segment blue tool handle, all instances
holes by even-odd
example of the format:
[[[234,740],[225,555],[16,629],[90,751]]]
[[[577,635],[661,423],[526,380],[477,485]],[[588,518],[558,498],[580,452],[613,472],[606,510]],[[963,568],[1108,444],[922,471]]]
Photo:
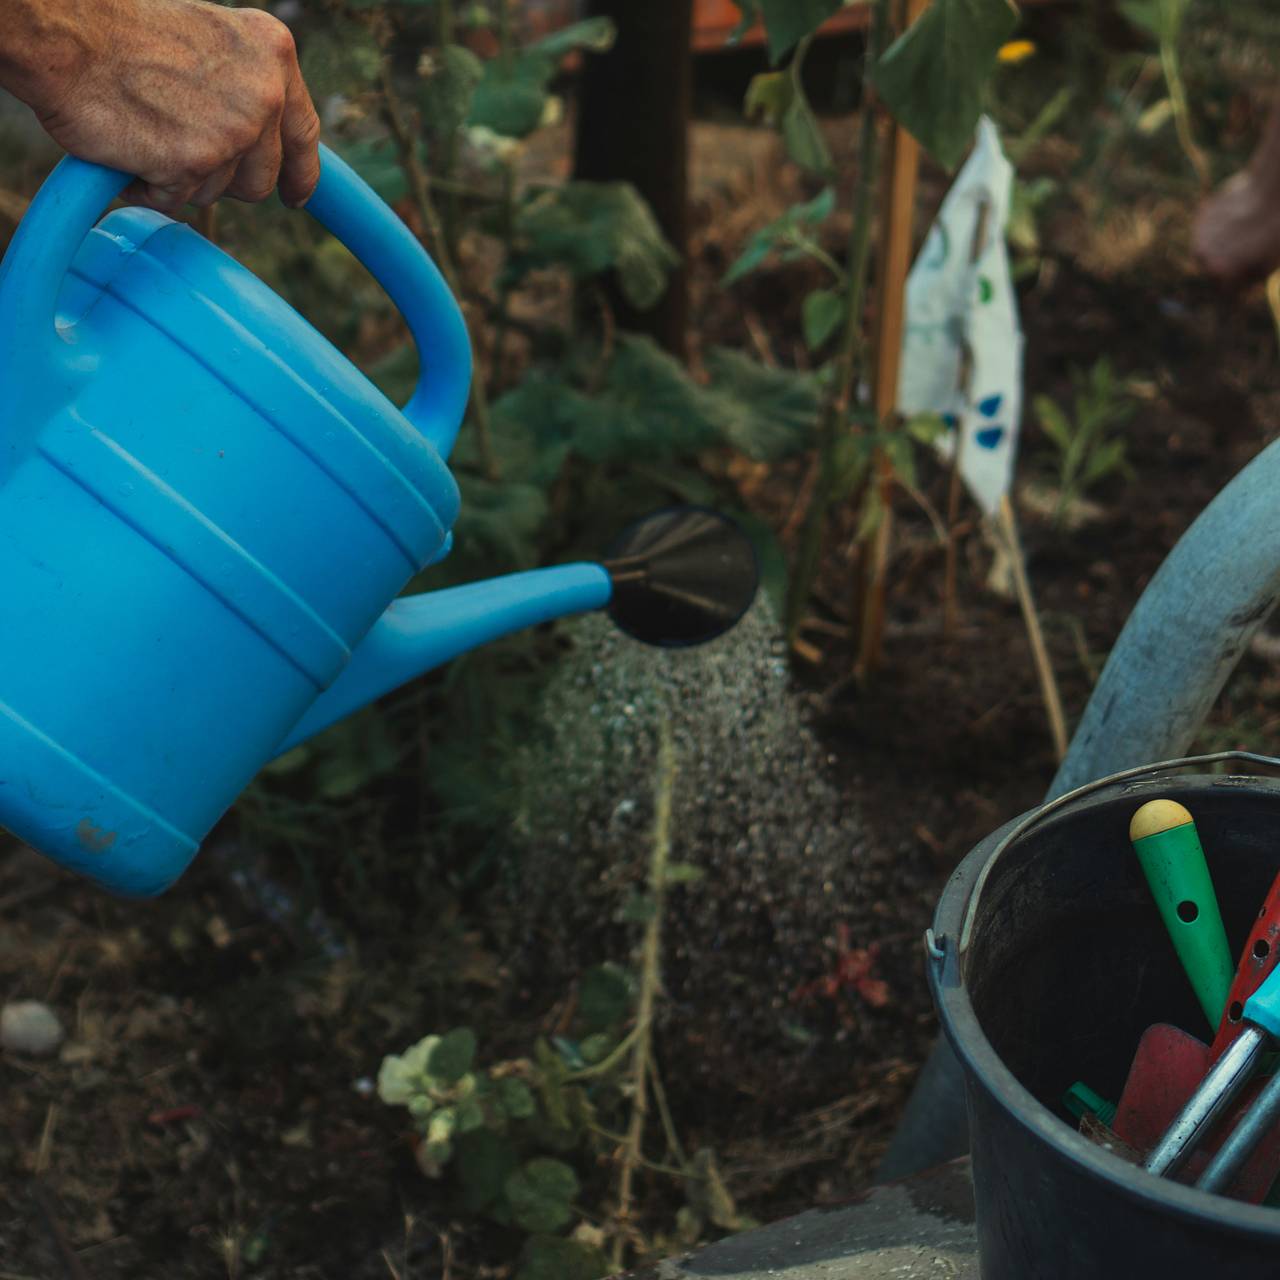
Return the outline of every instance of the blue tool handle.
[[[1280,967],[1276,967],[1244,1004],[1243,1016],[1248,1021],[1257,1025],[1274,1038],[1280,1038]]]
[[[442,275],[404,223],[343,160],[322,143],[320,148],[321,176],[305,208],[367,267],[402,313],[417,345],[421,364],[419,382],[403,412],[443,456],[450,452],[465,411],[471,379],[471,350],[463,316]],[[65,369],[75,354],[62,343],[55,346],[54,317],[59,289],[80,245],[107,206],[132,180],[127,174],[66,156],[45,181],[21,223],[0,266],[0,351],[43,350]],[[32,339],[44,332],[50,336],[50,345]]]

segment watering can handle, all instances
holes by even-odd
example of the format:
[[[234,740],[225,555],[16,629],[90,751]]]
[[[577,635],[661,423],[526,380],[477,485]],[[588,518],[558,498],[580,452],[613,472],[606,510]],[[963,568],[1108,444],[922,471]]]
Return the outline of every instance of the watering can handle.
[[[305,208],[363,263],[403,314],[417,346],[422,366],[418,384],[404,410],[406,416],[445,457],[452,447],[466,407],[471,377],[470,343],[460,309],[438,269],[403,222],[343,160],[324,144],[320,145],[321,177]],[[54,315],[59,289],[81,243],[109,203],[132,180],[127,174],[66,156],[45,181],[21,223],[0,268],[0,349],[20,335],[28,344],[32,334],[54,333]]]

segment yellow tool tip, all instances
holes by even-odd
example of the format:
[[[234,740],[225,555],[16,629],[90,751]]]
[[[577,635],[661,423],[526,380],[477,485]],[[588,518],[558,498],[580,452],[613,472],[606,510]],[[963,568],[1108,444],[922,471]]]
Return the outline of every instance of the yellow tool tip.
[[[1156,799],[1148,802],[1138,809],[1131,820],[1129,833],[1131,841],[1135,842],[1143,838],[1180,826],[1193,823],[1193,818],[1190,812],[1178,802],[1166,799]]]

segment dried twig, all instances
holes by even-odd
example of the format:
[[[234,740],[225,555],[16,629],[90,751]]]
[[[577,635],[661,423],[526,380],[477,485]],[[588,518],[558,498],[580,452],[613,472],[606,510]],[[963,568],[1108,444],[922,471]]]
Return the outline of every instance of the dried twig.
[[[1066,753],[1068,741],[1065,719],[1055,675],[1031,593],[1012,504],[1007,494],[1002,497],[998,518],[999,529],[1007,545],[1017,593],[1032,651],[1057,760],[1060,764]]]
[[[655,785],[655,813],[648,879],[653,911],[646,925],[641,951],[640,987],[637,1008],[637,1026],[642,1030],[635,1043],[631,1065],[631,1115],[620,1158],[617,1218],[618,1231],[613,1240],[611,1265],[615,1271],[622,1267],[632,1207],[633,1181],[636,1168],[643,1162],[641,1149],[648,1108],[648,1084],[652,1047],[651,1025],[660,981],[662,919],[666,877],[671,845],[671,810],[676,768],[674,744],[670,724],[664,721],[661,727]]]

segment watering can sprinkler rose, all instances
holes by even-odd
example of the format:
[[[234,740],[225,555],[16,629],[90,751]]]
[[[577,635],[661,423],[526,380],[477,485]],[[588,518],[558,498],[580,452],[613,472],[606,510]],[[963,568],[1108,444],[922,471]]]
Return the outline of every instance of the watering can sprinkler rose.
[[[465,410],[472,370],[468,338],[458,305],[414,235],[342,160],[322,147],[322,177],[306,209],[364,263],[403,313],[422,359],[419,384],[403,410],[392,405],[344,356],[255,276],[187,226],[138,207],[102,215],[129,176],[68,157],[49,176],[19,228],[0,269],[0,824],[52,859],[118,893],[152,896],[169,886],[189,864],[205,835],[264,763],[385,692],[471,648],[515,629],[606,606],[623,629],[652,644],[696,644],[733,626],[755,594],[756,561],[734,525],[705,510],[664,511],[632,525],[604,562],[561,565],[397,600],[407,581],[448,552],[460,495],[446,462]]]

